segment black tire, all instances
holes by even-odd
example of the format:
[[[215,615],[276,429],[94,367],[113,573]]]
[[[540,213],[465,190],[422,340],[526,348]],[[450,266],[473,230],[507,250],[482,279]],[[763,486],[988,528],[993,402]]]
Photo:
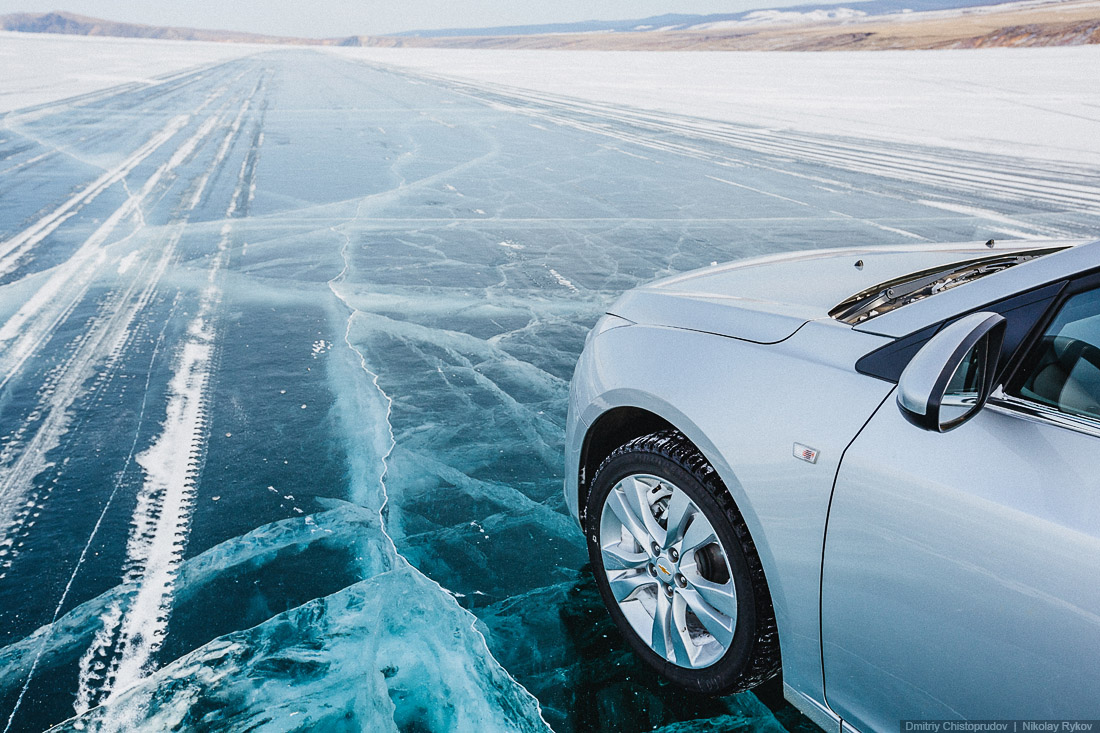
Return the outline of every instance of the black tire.
[[[613,620],[636,654],[665,678],[682,687],[704,694],[723,695],[750,689],[777,675],[780,669],[780,652],[773,606],[761,563],[743,519],[717,474],[697,448],[678,430],[663,430],[633,440],[617,449],[602,462],[594,477],[586,504],[585,525],[590,560],[600,593]],[[681,666],[660,656],[635,632],[612,594],[604,567],[600,544],[601,515],[610,492],[623,479],[634,474],[647,474],[672,483],[688,496],[711,524],[727,560],[736,592],[737,613],[732,641],[722,656],[708,666],[697,668]]]

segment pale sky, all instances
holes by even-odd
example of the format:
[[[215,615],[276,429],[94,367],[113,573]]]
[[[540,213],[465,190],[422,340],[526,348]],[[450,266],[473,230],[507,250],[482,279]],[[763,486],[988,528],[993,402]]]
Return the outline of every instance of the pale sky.
[[[553,0],[541,2],[526,0],[475,0],[464,2],[449,0],[257,0],[145,0],[0,0],[0,14],[61,10],[111,20],[149,24],[247,31],[268,34],[313,37],[380,34],[416,29],[510,25],[589,20],[632,19],[668,13],[706,13],[736,12],[748,9],[803,4],[808,0]]]

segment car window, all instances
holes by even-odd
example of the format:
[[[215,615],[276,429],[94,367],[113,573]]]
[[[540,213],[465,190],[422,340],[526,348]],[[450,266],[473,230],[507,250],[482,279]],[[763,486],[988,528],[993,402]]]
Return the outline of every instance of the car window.
[[[1065,302],[1031,354],[1015,387],[1010,393],[1062,411],[1068,414],[1100,419],[1100,288],[1073,295]]]

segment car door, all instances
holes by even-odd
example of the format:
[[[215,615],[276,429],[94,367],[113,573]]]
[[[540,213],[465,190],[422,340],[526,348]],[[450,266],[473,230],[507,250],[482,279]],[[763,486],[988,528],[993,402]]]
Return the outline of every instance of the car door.
[[[1100,718],[1100,290],[1094,280],[1068,287],[1010,371],[1009,384],[969,421],[945,434],[921,429],[906,421],[892,398],[883,404],[847,450],[838,472],[828,520],[822,575],[822,646],[827,703],[842,719],[861,730],[899,730],[899,721],[929,719]]]

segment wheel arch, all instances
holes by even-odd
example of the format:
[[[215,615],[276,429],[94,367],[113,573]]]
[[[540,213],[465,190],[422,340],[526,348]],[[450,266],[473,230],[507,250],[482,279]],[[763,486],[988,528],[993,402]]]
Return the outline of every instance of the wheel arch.
[[[617,448],[638,437],[664,429],[678,429],[658,414],[639,407],[629,406],[620,406],[608,410],[600,415],[589,428],[583,439],[580,455],[578,480],[578,505],[583,520],[592,478],[603,461]]]
[[[577,489],[578,512],[582,523],[593,476],[603,460],[617,448],[635,438],[664,429],[674,429],[680,432],[707,460],[717,473],[725,489],[744,518],[750,533],[759,547],[757,518],[736,474],[701,428],[683,412],[652,394],[633,389],[617,389],[604,394],[598,401],[606,409],[592,417],[581,444],[578,464]],[[762,556],[767,571],[771,558]]]

